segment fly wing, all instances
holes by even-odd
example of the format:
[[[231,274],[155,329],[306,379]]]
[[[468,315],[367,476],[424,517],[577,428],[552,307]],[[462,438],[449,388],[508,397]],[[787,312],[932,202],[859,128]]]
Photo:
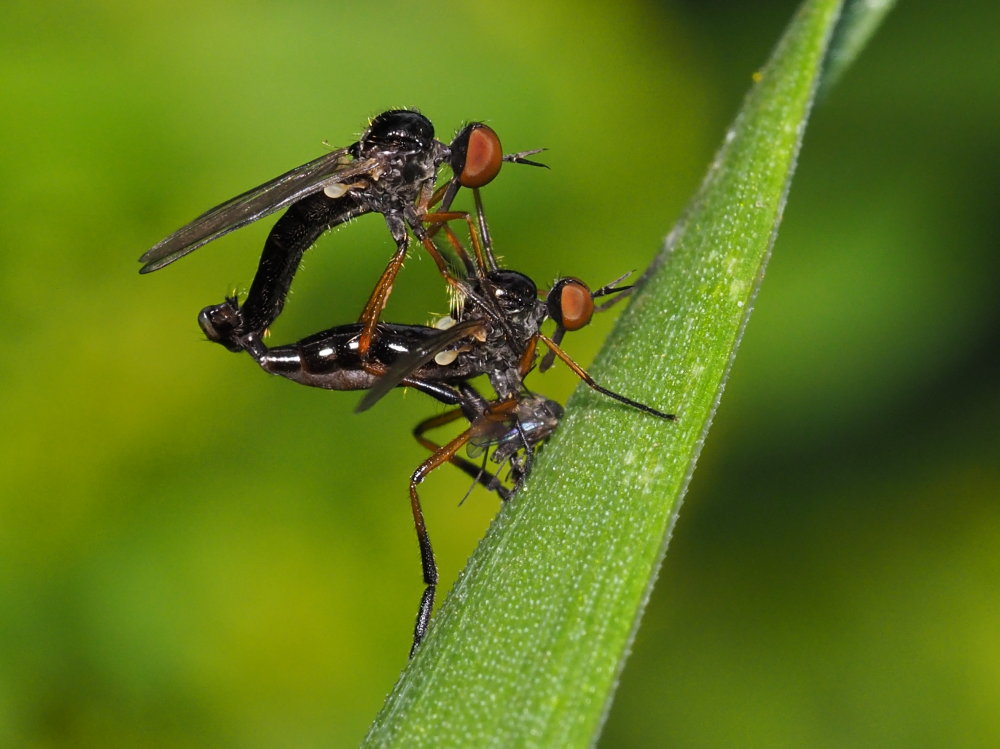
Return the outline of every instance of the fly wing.
[[[156,244],[138,259],[145,264],[139,272],[147,273],[160,269],[209,242],[283,208],[296,200],[334,184],[343,183],[361,175],[371,173],[377,164],[376,158],[345,162],[348,152],[346,147],[326,154],[227,201],[211,209]]]
[[[455,325],[430,338],[396,361],[375,383],[368,391],[355,410],[360,412],[368,409],[394,388],[401,384],[408,376],[432,360],[435,356],[461,340],[469,337],[482,328],[482,321],[470,320]]]

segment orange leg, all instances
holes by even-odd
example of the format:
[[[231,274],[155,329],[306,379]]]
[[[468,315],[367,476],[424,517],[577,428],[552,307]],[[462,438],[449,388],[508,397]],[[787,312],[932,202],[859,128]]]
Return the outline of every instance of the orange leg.
[[[397,244],[397,249],[383,272],[364,307],[359,320],[364,325],[359,340],[359,355],[364,363],[376,332],[376,327],[387,302],[397,275],[402,266],[408,252],[408,240]],[[461,289],[461,284],[453,278],[444,259],[429,237],[424,237],[421,242],[426,251],[430,254],[442,275],[454,288]]]
[[[569,366],[571,370],[591,388],[615,400],[641,411],[666,420],[673,420],[677,417],[672,414],[668,414],[609,390],[597,384],[589,374],[561,349],[557,343],[543,334],[539,333],[538,337],[549,349],[552,353]]]
[[[413,643],[410,653],[411,657],[426,634],[432,612],[438,579],[438,572],[417,491],[417,487],[430,472],[452,459],[471,437],[471,430],[467,429],[445,445],[439,448],[415,470],[411,477],[409,485],[410,504],[420,551],[423,579],[426,586],[419,605],[414,631]]]
[[[480,229],[479,233],[470,213],[463,211],[449,211],[438,213],[428,213],[423,216],[424,221],[431,224],[428,230],[428,236],[431,236],[443,227],[448,232],[447,222],[454,221],[465,221],[468,227],[470,238],[479,266],[484,272],[497,269],[497,265],[492,249],[488,234],[485,229],[485,219],[480,215]],[[482,232],[483,239],[481,243],[479,236]]]
[[[486,489],[495,492],[504,500],[509,499],[509,491],[502,486],[498,477],[484,468],[456,454],[449,458],[449,462],[461,470]],[[413,430],[413,436],[421,445],[433,453],[439,450],[441,446],[424,436],[427,431],[450,423],[463,416],[461,409],[455,409],[427,419],[419,423]]]

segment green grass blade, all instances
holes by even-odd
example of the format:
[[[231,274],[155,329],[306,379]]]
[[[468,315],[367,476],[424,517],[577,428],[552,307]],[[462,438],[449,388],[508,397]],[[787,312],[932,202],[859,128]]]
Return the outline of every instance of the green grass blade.
[[[810,108],[827,60],[842,4],[835,0],[814,0],[804,3],[747,97],[701,187],[591,370],[598,383],[679,416],[675,423],[663,422],[580,387],[571,400],[561,429],[537,461],[527,486],[501,511],[436,618],[429,635],[376,718],[365,744],[372,746],[586,746],[595,741],[666,546],[674,520],[719,399],[773,243]]]
[[[894,5],[896,0],[852,0],[846,3],[831,40],[824,72],[820,84],[818,98],[822,99],[831,88],[836,85],[844,71],[851,65]]]

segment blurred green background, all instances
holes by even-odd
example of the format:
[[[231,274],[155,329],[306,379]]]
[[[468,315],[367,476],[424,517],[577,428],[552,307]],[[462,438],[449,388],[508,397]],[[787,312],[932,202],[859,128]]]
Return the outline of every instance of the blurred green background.
[[[10,344],[0,366],[3,468],[0,507],[0,746],[302,747],[356,745],[404,663],[421,582],[406,497],[406,477],[425,455],[408,430],[439,407],[416,394],[395,393],[368,414],[352,414],[359,396],[299,388],[203,341],[195,321],[198,309],[249,283],[269,221],[243,230],[150,277],[138,276],[138,254],[201,210],[355,137],[370,116],[390,107],[419,106],[447,139],[467,119],[486,119],[511,151],[546,145],[551,172],[510,166],[485,195],[497,246],[511,265],[543,281],[568,272],[600,284],[649,261],[705,170],[742,97],[797,4],[708,2],[526,3],[151,2],[43,3],[8,1],[0,11],[2,309]],[[1000,5],[981,0],[946,6],[902,2],[840,86],[815,110],[772,263],[604,733],[602,746],[992,746],[1000,742],[1000,304],[1000,220],[1000,68],[995,64]],[[323,239],[308,258],[271,340],[279,343],[355,317],[392,248],[380,218],[368,217]],[[498,507],[494,497],[478,490],[459,508],[468,480],[447,468],[433,475],[422,492],[444,580],[450,583]],[[416,254],[396,286],[388,317],[420,323],[447,305],[432,265]],[[611,320],[566,342],[580,361],[589,362]],[[558,370],[530,382],[544,393],[564,399],[574,378]]]

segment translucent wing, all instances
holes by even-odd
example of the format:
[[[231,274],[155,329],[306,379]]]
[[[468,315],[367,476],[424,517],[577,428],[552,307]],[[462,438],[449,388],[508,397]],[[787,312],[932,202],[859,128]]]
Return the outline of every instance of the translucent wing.
[[[357,407],[356,412],[367,410],[385,395],[400,384],[413,372],[429,362],[437,355],[462,339],[473,336],[477,330],[481,330],[483,323],[477,320],[472,320],[458,323],[427,340],[399,359],[376,382],[368,391]]]
[[[376,159],[348,160],[348,148],[342,148],[324,155],[227,201],[213,208],[156,244],[138,259],[145,264],[139,272],[147,273],[160,269],[209,242],[283,208],[301,198],[329,186],[346,182],[358,176],[371,173],[378,163]]]

